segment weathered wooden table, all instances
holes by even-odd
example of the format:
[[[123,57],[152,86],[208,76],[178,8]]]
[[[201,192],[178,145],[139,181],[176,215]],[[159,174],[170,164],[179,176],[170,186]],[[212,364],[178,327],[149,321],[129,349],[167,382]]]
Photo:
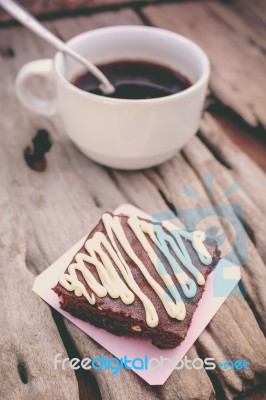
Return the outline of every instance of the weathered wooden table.
[[[0,239],[1,266],[0,273],[1,301],[0,323],[1,329],[0,400],[24,399],[139,399],[230,399],[248,393],[247,398],[264,398],[266,367],[266,348],[264,335],[266,331],[266,241],[265,237],[266,191],[266,176],[256,163],[265,169],[265,126],[266,122],[265,57],[265,35],[266,7],[263,1],[240,0],[227,4],[211,1],[145,5],[141,2],[133,7],[128,4],[111,11],[91,12],[87,15],[46,21],[46,26],[65,40],[81,32],[103,26],[125,24],[146,24],[159,26],[184,34],[199,43],[209,54],[212,65],[210,93],[200,132],[170,161],[158,167],[139,172],[124,172],[99,166],[82,155],[66,136],[59,118],[51,120],[37,117],[26,111],[18,102],[14,93],[14,79],[21,66],[32,59],[52,57],[53,50],[22,27],[6,26],[0,30],[0,164],[0,208],[1,212]],[[164,386],[151,387],[130,371],[122,371],[114,377],[109,371],[95,373],[53,370],[54,355],[61,352],[63,356],[93,357],[110,354],[73,325],[52,310],[31,291],[34,278],[81,237],[98,221],[104,210],[112,210],[122,203],[129,202],[150,213],[191,208],[196,210],[215,202],[235,181],[239,187],[228,198],[224,197],[219,206],[227,205],[236,219],[242,218],[235,213],[232,203],[239,203],[243,209],[248,259],[242,269],[242,282],[248,294],[228,299],[188,353],[188,357],[214,357],[218,359],[249,359],[252,370],[180,370],[173,373]],[[40,129],[47,129],[53,145],[45,155],[47,167],[42,173],[28,168],[24,158],[24,150]],[[222,217],[214,216],[214,223],[219,226],[230,236],[227,225]],[[211,195],[205,188],[206,173],[214,176]],[[200,204],[186,194],[183,187],[188,187],[203,200]],[[42,84],[44,95],[49,90]],[[247,150],[253,161],[240,148]],[[235,144],[228,137],[225,132],[231,136]]]

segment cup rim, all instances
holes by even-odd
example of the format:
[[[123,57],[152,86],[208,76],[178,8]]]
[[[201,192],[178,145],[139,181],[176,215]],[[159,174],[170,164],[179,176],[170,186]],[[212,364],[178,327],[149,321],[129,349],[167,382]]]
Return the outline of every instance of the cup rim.
[[[66,79],[60,70],[58,64],[60,57],[63,58],[63,52],[58,50],[53,59],[53,69],[57,78],[59,78],[60,82],[75,92],[90,99],[102,102],[116,104],[114,103],[133,104],[147,104],[170,101],[175,99],[184,97],[197,89],[205,82],[208,81],[210,74],[210,62],[208,56],[198,44],[184,36],[168,30],[155,27],[127,25],[104,27],[84,32],[71,38],[71,39],[67,41],[67,45],[71,45],[91,33],[95,33],[103,31],[122,31],[126,29],[129,29],[133,31],[155,31],[177,37],[188,44],[194,46],[197,50],[202,58],[203,62],[203,71],[199,79],[183,91],[162,97],[147,99],[126,99],[101,96],[85,91],[75,86],[73,83]]]

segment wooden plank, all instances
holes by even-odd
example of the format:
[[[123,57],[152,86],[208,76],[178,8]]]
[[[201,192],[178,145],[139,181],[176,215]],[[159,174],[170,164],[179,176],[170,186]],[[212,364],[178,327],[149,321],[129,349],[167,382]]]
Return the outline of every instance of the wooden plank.
[[[141,3],[150,3],[154,0],[41,0],[33,1],[27,0],[23,0],[19,2],[24,7],[31,13],[37,16],[58,15],[63,15],[72,13],[76,11],[80,14],[85,13],[87,9],[88,11],[97,9],[116,8],[116,7]],[[3,22],[11,21],[13,18],[9,15],[2,9],[0,9],[0,21]]]
[[[221,129],[207,114],[201,127],[205,137],[211,138],[213,153],[197,138],[193,138],[185,148],[183,152],[186,160],[195,172],[194,176],[184,163],[182,157],[178,156],[170,162],[158,168],[156,174],[152,171],[147,172],[149,176],[163,192],[168,201],[175,209],[192,208],[209,205],[209,201],[204,190],[206,175],[211,171],[215,179],[212,188],[212,200],[216,199],[236,182],[239,186],[238,190],[230,195],[229,202],[240,204],[244,214],[244,220],[250,237],[247,241],[249,255],[248,266],[243,271],[243,278],[255,308],[260,310],[260,321],[265,321],[266,299],[262,283],[265,278],[265,242],[263,236],[265,221],[264,209],[260,202],[259,197],[265,198],[265,175],[240,151],[233,146],[230,151],[226,152],[226,147],[231,142],[221,133]],[[202,204],[198,204],[194,199],[189,199],[183,191],[185,185],[190,187],[202,200]],[[254,202],[250,200],[249,196],[253,197],[253,190],[248,190],[248,183],[253,179],[257,184],[258,195]],[[231,161],[231,170],[226,167],[212,156],[218,154],[222,161],[225,154],[227,166]],[[256,272],[261,279],[254,279],[253,263],[256,263]],[[223,204],[229,204],[225,197]],[[197,176],[201,182],[195,182]],[[218,145],[220,152],[216,151]],[[255,243],[257,250],[253,248]],[[242,190],[244,186],[247,191]],[[226,227],[222,225],[226,232]],[[252,188],[252,182],[249,187]],[[220,212],[222,213],[222,206]]]
[[[248,292],[249,300],[253,305],[253,309],[260,315],[259,321],[265,333],[266,331],[266,294],[264,289],[262,283],[266,278],[266,270],[263,258],[265,261],[265,244],[259,243],[258,237],[262,232],[265,219],[264,215],[251,204],[247,199],[247,195],[242,193],[240,185],[240,189],[230,195],[230,201],[225,199],[224,204],[236,203],[241,205],[244,215],[244,224],[247,219],[246,226],[253,229],[254,234],[249,233],[246,237],[245,242],[247,249],[248,259],[244,262],[245,268],[242,268],[242,280]],[[209,150],[204,147],[200,141],[195,137],[190,141],[189,145],[185,147],[184,152],[185,156],[197,174],[203,185],[206,176],[211,170],[215,178],[215,182],[212,187],[212,195],[214,199],[219,198],[234,182],[224,167],[220,165],[218,161],[214,159]],[[230,219],[230,214],[233,218],[233,211],[227,208],[225,215],[223,212],[223,205],[218,206],[222,216],[226,217],[226,213]],[[221,221],[221,225],[226,232],[229,231]],[[254,243],[255,243],[261,255],[255,250]],[[254,263],[256,266],[256,271],[254,271]],[[240,214],[237,218],[241,218]],[[243,247],[242,251],[246,250]]]
[[[226,137],[223,127],[218,123],[207,113],[205,113],[201,126],[200,133],[202,138],[213,153],[219,155],[220,162],[227,166],[230,172],[230,175],[238,182],[239,182],[243,190],[257,207],[265,216],[266,208],[264,199],[266,194],[266,175],[260,168],[256,166],[255,162],[248,157],[243,151],[240,151],[239,146],[233,144],[231,140]]]
[[[242,123],[237,122],[235,117],[231,115],[228,115],[227,111],[224,106],[219,103],[216,100],[209,109],[214,117],[223,128],[223,130],[233,143],[252,159],[252,161],[258,165],[266,173],[266,137],[264,131],[260,129],[253,129],[246,125]]]
[[[246,23],[250,28],[250,37],[254,38],[254,43],[265,49],[266,44],[265,43],[266,27],[265,23],[266,19],[266,9],[264,0],[248,1],[250,0],[239,0],[232,2],[232,8],[235,12],[236,15],[240,15],[241,17]]]
[[[220,4],[216,2],[203,1],[197,2],[177,3],[143,7],[142,12],[150,24],[180,33],[190,38],[199,44],[206,52],[210,58],[212,66],[211,83],[211,90],[221,103],[231,108],[245,120],[250,126],[266,125],[265,106],[266,102],[265,85],[265,69],[266,63],[263,49],[261,47],[261,42],[264,38],[256,35],[246,21],[236,14],[233,8],[228,5]],[[257,2],[249,2],[250,9]]]
[[[0,394],[1,399],[38,399],[43,400],[48,398],[69,399],[78,399],[78,386],[73,370],[68,370],[60,377],[61,385],[57,385],[59,373],[53,369],[53,360],[56,353],[61,353],[63,357],[67,357],[67,353],[62,342],[49,308],[31,292],[34,279],[33,275],[27,268],[25,261],[27,257],[27,250],[25,232],[25,227],[27,223],[27,217],[19,205],[15,206],[12,191],[9,190],[11,186],[11,177],[8,171],[10,149],[2,141],[4,131],[1,129],[1,141],[0,156],[3,164],[0,170],[0,182],[1,188],[0,205],[1,221],[0,228],[2,265],[0,274],[1,278],[1,308],[0,317],[1,331],[0,340],[1,354],[0,373],[1,377]],[[12,165],[17,162],[13,158]]]

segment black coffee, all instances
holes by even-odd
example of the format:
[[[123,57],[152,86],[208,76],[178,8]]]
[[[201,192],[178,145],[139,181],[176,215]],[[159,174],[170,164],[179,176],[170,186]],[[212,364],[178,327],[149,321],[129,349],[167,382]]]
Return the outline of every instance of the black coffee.
[[[155,63],[140,61],[131,61],[125,60],[110,62],[105,64],[97,65],[115,87],[115,93],[108,95],[103,94],[99,88],[99,81],[89,72],[79,76],[72,82],[75,86],[83,90],[102,96],[124,99],[149,99],[168,96],[182,91],[191,86],[191,82],[185,77],[178,72],[167,67]]]

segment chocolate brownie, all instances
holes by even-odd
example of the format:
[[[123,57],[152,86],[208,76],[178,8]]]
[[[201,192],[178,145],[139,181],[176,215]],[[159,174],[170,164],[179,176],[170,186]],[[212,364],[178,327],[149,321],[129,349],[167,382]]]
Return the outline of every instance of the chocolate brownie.
[[[129,268],[136,283],[143,293],[151,302],[157,314],[158,322],[153,326],[147,323],[147,312],[140,298],[125,281],[121,271],[112,259],[112,264],[120,279],[125,283],[125,288],[133,293],[134,300],[129,304],[125,304],[120,297],[114,298],[108,294],[100,296],[94,293],[80,269],[76,271],[77,278],[90,298],[94,297],[95,304],[90,304],[84,293],[75,292],[72,287],[67,289],[59,282],[53,289],[58,295],[61,308],[75,316],[96,326],[118,335],[141,337],[150,339],[155,346],[162,349],[172,349],[178,346],[185,339],[193,317],[204,290],[204,284],[198,285],[194,274],[185,267],[168,242],[169,258],[165,253],[155,242],[147,232],[143,232],[146,240],[152,248],[160,261],[165,267],[164,272],[158,272],[151,260],[150,256],[128,222],[128,216],[118,215],[118,221],[123,230],[127,240],[135,254],[154,281],[162,287],[165,293],[165,299],[169,298],[169,301],[175,303],[171,290],[165,285],[165,277],[170,277],[181,298],[181,302],[185,307],[186,314],[183,319],[170,316],[165,307],[168,303],[164,303],[152,285],[147,280],[135,259],[127,253],[116,235],[113,235],[114,245],[102,219],[85,240],[84,244],[77,254],[88,255],[88,247],[84,247],[88,240],[94,238],[96,234],[102,233],[116,253],[119,251],[126,264]],[[202,262],[191,240],[182,237],[182,242],[192,263],[206,280],[208,276],[219,260],[220,253],[214,240],[207,238],[203,243],[209,254],[210,258],[208,265]],[[196,289],[196,293],[192,296],[185,295],[181,285],[182,280],[178,279],[174,273],[169,257],[175,260],[190,279]],[[101,277],[93,263],[85,261],[84,266],[92,275],[98,283],[103,284]],[[138,221],[147,222],[167,233],[167,237],[175,240],[173,234],[160,224],[138,218]],[[104,263],[99,254],[95,252],[96,262]],[[101,249],[110,257],[105,246],[101,244]],[[70,264],[76,265],[76,254]],[[68,266],[64,274],[69,274]],[[114,217],[111,213],[105,214]]]

